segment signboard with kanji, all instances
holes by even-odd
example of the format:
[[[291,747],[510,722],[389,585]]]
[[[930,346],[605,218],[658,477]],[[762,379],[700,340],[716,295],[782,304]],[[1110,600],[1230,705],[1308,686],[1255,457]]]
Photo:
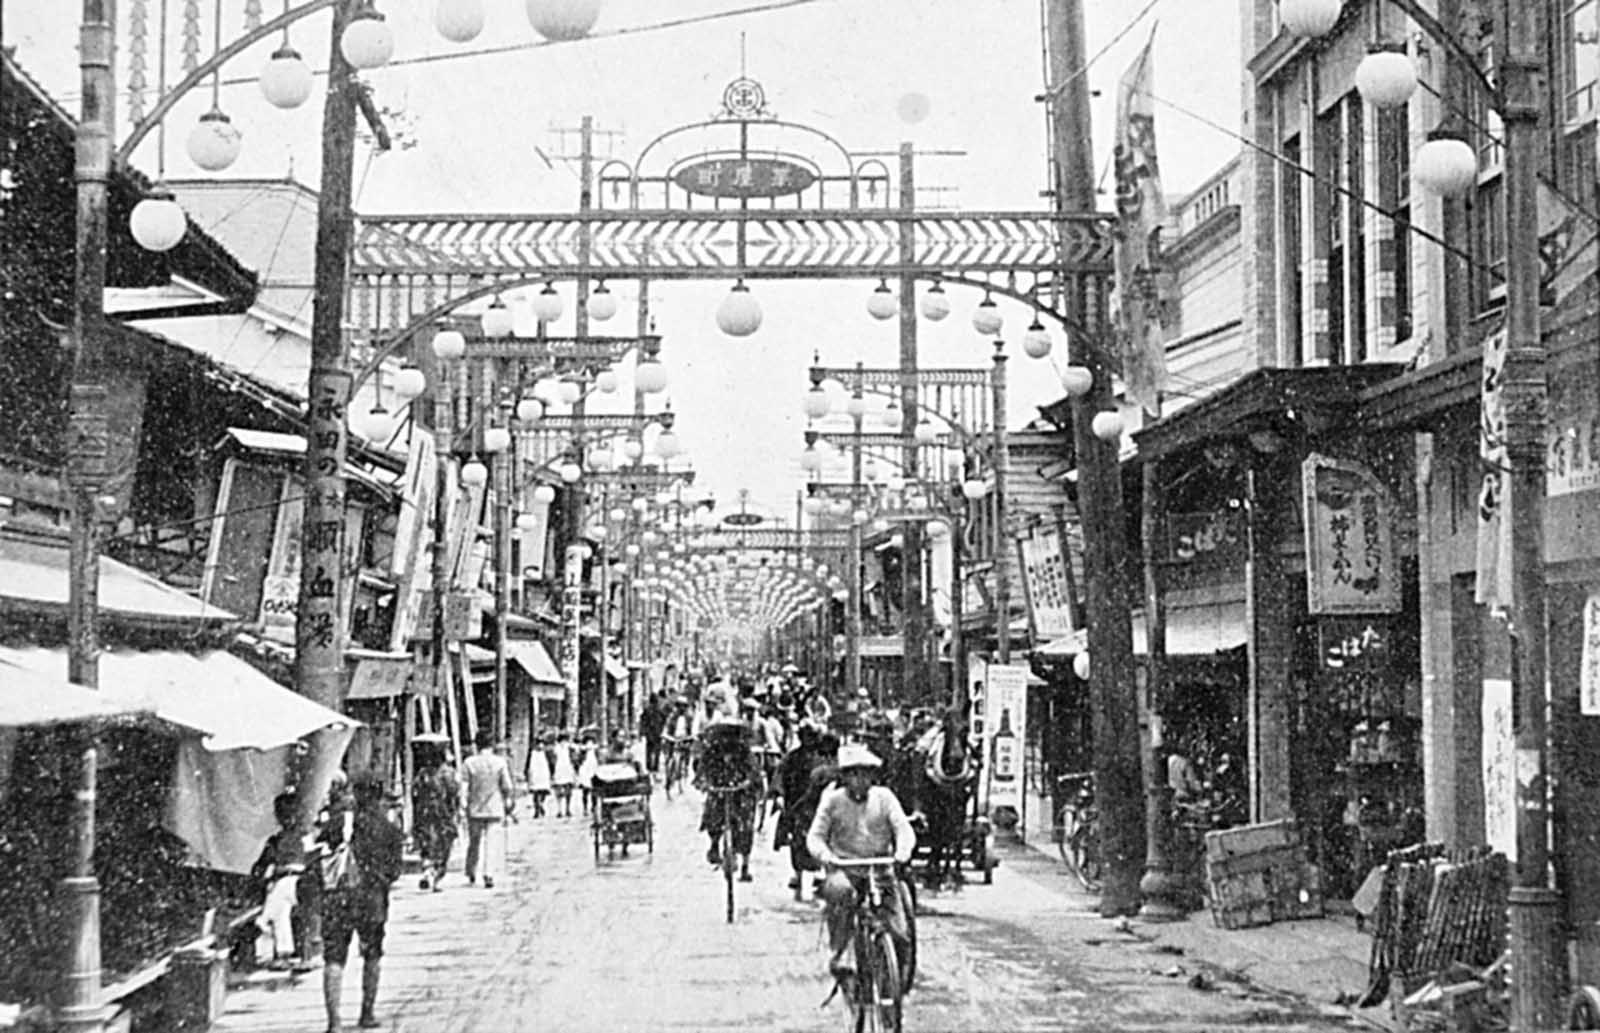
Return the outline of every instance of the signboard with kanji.
[[[1309,614],[1393,613],[1401,610],[1400,579],[1392,532],[1392,502],[1386,486],[1363,464],[1312,453],[1302,462],[1303,507]]]
[[[688,193],[714,197],[743,198],[769,198],[801,193],[813,185],[817,177],[813,170],[799,163],[778,158],[746,156],[731,156],[701,160],[677,168],[672,175],[673,182]]]

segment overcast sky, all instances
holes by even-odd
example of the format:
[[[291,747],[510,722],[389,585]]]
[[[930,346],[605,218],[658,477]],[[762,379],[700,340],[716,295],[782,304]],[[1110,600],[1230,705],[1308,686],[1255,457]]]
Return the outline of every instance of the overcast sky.
[[[714,113],[724,85],[740,73],[742,38],[746,74],[762,83],[775,114],[828,132],[854,151],[892,151],[904,140],[925,151],[962,151],[962,156],[924,155],[916,168],[922,203],[973,209],[1040,209],[1044,174],[1042,11],[1032,0],[607,0],[593,38],[573,44],[539,45],[519,0],[486,0],[488,26],[473,44],[449,45],[431,27],[433,4],[382,1],[398,40],[395,66],[370,75],[377,99],[408,146],[384,155],[357,154],[358,212],[566,211],[576,206],[576,176],[558,156],[577,140],[555,132],[591,114],[613,154],[630,161],[655,135]],[[787,517],[804,477],[797,463],[805,421],[799,407],[813,349],[830,365],[896,363],[896,329],[864,312],[872,283],[756,283],[765,326],[754,338],[732,341],[716,330],[712,315],[728,284],[660,284],[651,291],[680,434],[704,485],[728,503],[745,487],[758,503]],[[1235,138],[1171,107],[1167,101],[1232,130],[1239,123],[1239,0],[1085,0],[1098,168],[1106,167],[1115,83],[1155,27],[1155,85],[1158,146],[1168,195],[1184,195],[1238,151]],[[244,153],[224,176],[292,176],[316,187],[321,94],[290,114],[266,106],[252,80],[273,47],[266,44],[231,63],[220,104],[245,134]],[[76,3],[7,4],[5,34],[20,63],[73,111],[77,109]],[[975,293],[954,287],[952,318],[920,330],[923,366],[981,366],[990,352],[969,325]],[[1060,394],[1051,366],[1013,352],[1013,427]],[[202,176],[185,155],[182,141],[211,98],[202,90],[169,114],[164,170],[172,179]],[[320,14],[293,27],[292,41],[317,68],[327,63],[328,17]],[[182,0],[169,0],[170,80],[177,80]],[[925,95],[929,113],[916,124],[902,118],[900,100],[910,94]],[[225,0],[224,41],[237,34],[244,0]],[[1002,301],[1013,342],[1028,322],[1024,308]],[[153,135],[135,159],[151,175],[161,168]],[[152,88],[161,0],[149,0]],[[663,24],[739,10],[747,12],[668,28]],[[206,2],[202,51],[209,54],[211,2]],[[614,284],[630,314],[632,289]],[[120,17],[128,19],[133,0],[119,0]],[[279,10],[278,0],[264,0],[267,17]],[[126,52],[117,71],[126,84]]]

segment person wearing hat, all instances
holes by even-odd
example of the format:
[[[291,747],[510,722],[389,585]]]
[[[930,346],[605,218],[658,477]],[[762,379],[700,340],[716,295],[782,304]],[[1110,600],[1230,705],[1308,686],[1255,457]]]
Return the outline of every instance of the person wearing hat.
[[[359,1028],[377,1028],[381,1025],[375,1014],[375,1001],[379,985],[390,888],[401,872],[403,859],[403,832],[385,814],[385,784],[378,772],[365,771],[351,781],[354,803],[353,811],[344,803],[337,804],[319,840],[324,854],[332,853],[347,842],[357,874],[348,884],[324,885],[321,901],[324,963],[323,990],[329,1033],[341,1031],[340,1002],[343,975],[352,938],[358,939],[363,963]]]
[[[806,837],[807,849],[829,872],[821,887],[831,952],[829,969],[836,977],[849,973],[850,915],[860,892],[864,892],[867,873],[833,867],[839,860],[891,857],[900,865],[910,862],[916,843],[915,832],[897,797],[888,787],[873,784],[882,761],[863,745],[851,743],[839,748],[837,763],[842,784],[824,791]],[[880,884],[886,926],[901,946],[901,957],[908,957],[909,928],[898,879],[881,873],[875,877],[886,880]]]
[[[417,749],[418,769],[414,776],[412,788],[414,818],[413,837],[422,861],[421,889],[439,891],[458,832],[460,805],[458,776],[449,760],[447,737],[436,733],[424,733],[412,739]]]

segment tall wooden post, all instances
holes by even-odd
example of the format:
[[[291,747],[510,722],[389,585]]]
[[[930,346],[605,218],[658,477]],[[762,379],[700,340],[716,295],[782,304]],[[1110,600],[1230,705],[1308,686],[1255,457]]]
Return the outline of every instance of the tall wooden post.
[[[923,525],[915,520],[901,524],[902,550],[902,699],[896,702],[906,705],[926,702],[932,690],[929,674],[929,623],[925,599],[923,561]],[[919,450],[913,437],[920,414],[917,396],[918,350],[915,278],[902,275],[899,285],[899,330],[900,398],[904,446],[903,475],[908,484],[915,483],[920,473]],[[905,141],[899,147],[899,207],[904,213],[916,210],[913,146]],[[910,266],[915,260],[915,235],[910,224],[903,224],[898,245],[902,262]]]
[[[73,353],[67,469],[71,506],[69,547],[68,680],[89,688],[98,688],[99,497],[106,479],[108,435],[104,373],[106,328],[103,307],[107,254],[107,206],[115,107],[114,57],[115,7],[113,0],[83,0],[80,33],[81,116],[76,132],[75,188],[76,198]],[[70,766],[66,783],[76,785],[71,815],[71,866],[62,883],[70,910],[69,955],[60,1019],[66,1030],[97,1029],[103,1018],[99,885],[94,868],[97,751],[92,736],[66,738],[74,746],[62,762]]]
[[[1146,459],[1141,470],[1143,503],[1141,519],[1147,653],[1142,700],[1147,730],[1142,752],[1146,795],[1146,847],[1145,870],[1139,886],[1144,898],[1140,916],[1157,921],[1184,919],[1187,914],[1172,867],[1172,792],[1166,775],[1162,720],[1166,694],[1165,609],[1161,548],[1166,532],[1166,503],[1159,459]]]
[[[1007,482],[1009,451],[1006,430],[1006,358],[1003,341],[994,342],[993,366],[991,380],[993,423],[992,431],[995,475],[995,506],[994,551],[997,658],[1001,665],[1010,664],[1010,615],[1012,538],[1010,533]]]
[[[1089,368],[1094,378],[1090,392],[1072,406],[1088,598],[1091,705],[1093,713],[1094,759],[1102,857],[1106,865],[1099,911],[1106,916],[1130,914],[1139,907],[1138,884],[1145,855],[1140,744],[1134,686],[1129,596],[1133,575],[1124,531],[1121,484],[1116,444],[1099,440],[1090,427],[1095,412],[1112,407],[1111,380],[1114,368],[1104,316],[1095,303],[1094,323],[1069,336],[1070,362]],[[1091,213],[1095,207],[1088,83],[1082,72],[1085,60],[1082,0],[1046,0],[1046,27],[1049,73],[1053,94],[1050,111],[1053,193],[1058,212]]]

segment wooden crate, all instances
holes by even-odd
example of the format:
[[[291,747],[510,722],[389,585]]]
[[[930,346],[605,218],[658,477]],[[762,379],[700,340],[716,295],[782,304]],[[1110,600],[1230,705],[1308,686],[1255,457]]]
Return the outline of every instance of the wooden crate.
[[[1302,842],[1297,823],[1293,818],[1208,832],[1205,835],[1205,855],[1208,861],[1219,860],[1258,853],[1265,850],[1297,846]]]
[[[1242,854],[1218,858],[1207,858],[1205,864],[1206,878],[1225,876],[1288,867],[1297,867],[1305,862],[1306,850],[1299,844],[1267,848],[1248,854]]]
[[[1266,869],[1219,876],[1208,880],[1208,896],[1215,924],[1223,929],[1236,929],[1268,924],[1274,920],[1269,878]]]

